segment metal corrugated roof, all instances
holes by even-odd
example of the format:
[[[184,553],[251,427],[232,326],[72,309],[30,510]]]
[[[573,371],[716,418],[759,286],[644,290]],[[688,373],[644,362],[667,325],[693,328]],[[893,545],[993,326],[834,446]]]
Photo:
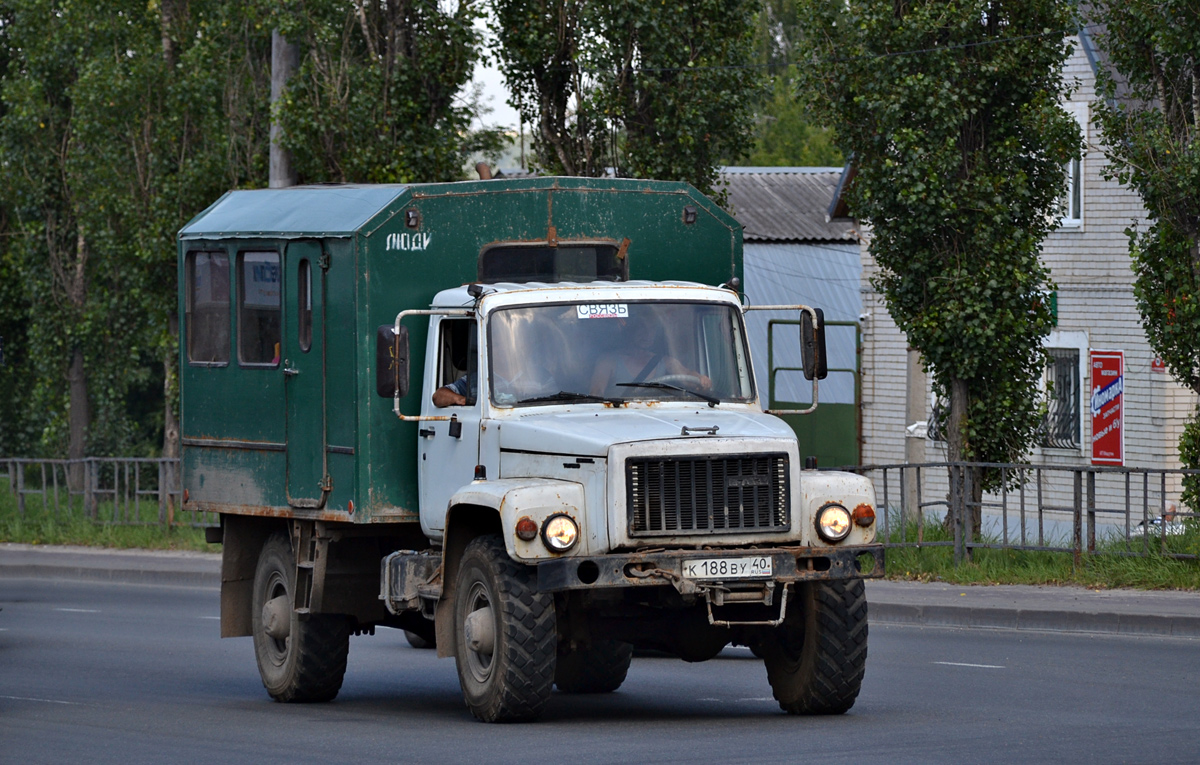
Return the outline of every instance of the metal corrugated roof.
[[[356,231],[409,187],[401,185],[332,185],[231,191],[187,224],[180,232],[182,238],[262,235],[289,236],[349,235]]]
[[[727,189],[730,209],[735,218],[744,225],[744,241],[808,242],[827,241],[857,241],[852,220],[826,221],[827,212],[842,173],[841,168],[740,168],[730,167],[723,170],[721,179]]]

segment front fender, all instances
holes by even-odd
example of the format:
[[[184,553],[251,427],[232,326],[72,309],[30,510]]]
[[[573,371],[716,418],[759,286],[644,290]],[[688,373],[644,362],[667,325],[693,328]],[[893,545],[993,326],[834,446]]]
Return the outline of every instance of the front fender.
[[[515,529],[517,521],[524,517],[530,517],[540,528],[545,520],[554,514],[567,514],[579,525],[581,541],[566,555],[584,552],[587,533],[583,526],[584,488],[581,483],[547,479],[501,479],[492,481],[475,481],[456,492],[450,500],[450,506],[471,505],[489,508],[497,512],[501,522],[506,550],[513,559],[530,562],[565,557],[546,549],[539,536],[529,542],[516,537]]]
[[[874,486],[869,478],[856,474],[837,471],[806,471],[801,472],[801,480],[803,501],[801,522],[806,543],[816,547],[831,547],[817,535],[814,523],[817,512],[825,503],[836,502],[852,512],[860,503],[868,505],[880,516],[884,510],[877,507]],[[854,526],[848,537],[835,546],[852,546],[872,544],[876,536],[876,523],[868,527]]]

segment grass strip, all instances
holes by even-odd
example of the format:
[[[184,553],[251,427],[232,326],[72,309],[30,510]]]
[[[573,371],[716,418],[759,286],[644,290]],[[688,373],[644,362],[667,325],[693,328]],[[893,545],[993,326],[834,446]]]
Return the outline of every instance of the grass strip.
[[[892,547],[886,552],[886,575],[888,579],[961,584],[1073,585],[1099,589],[1128,588],[1155,590],[1200,590],[1200,561],[1171,559],[1160,553],[1161,539],[1153,533],[1149,540],[1149,553],[1141,556],[1143,541],[1141,536],[1132,536],[1127,545],[1124,535],[1107,534],[1098,539],[1095,554],[1083,553],[1079,566],[1075,566],[1073,553],[1003,549],[974,549],[971,562],[955,566],[953,547]],[[1200,554],[1200,529],[1189,523],[1182,534],[1167,535],[1167,549],[1171,554]],[[929,517],[924,524],[923,542],[950,542],[953,538],[936,517]],[[885,542],[914,541],[917,537],[915,523],[902,530],[894,523],[890,537]],[[1048,546],[1070,547],[1070,540],[1048,540]],[[1000,539],[984,536],[984,543],[999,544]]]
[[[34,544],[166,550],[220,551],[219,547],[205,542],[203,529],[192,525],[196,520],[189,514],[176,512],[175,523],[168,525],[159,522],[157,504],[143,501],[140,516],[128,517],[129,509],[104,502],[98,503],[95,520],[86,513],[82,497],[62,498],[56,508],[51,498],[44,506],[39,496],[27,496],[25,513],[19,512],[16,498],[7,485],[0,483],[0,542]]]

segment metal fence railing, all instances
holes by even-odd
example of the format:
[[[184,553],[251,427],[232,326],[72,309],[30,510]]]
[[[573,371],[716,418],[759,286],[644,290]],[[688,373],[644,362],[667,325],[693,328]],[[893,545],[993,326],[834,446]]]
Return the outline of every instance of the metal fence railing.
[[[92,457],[79,460],[0,458],[0,492],[6,485],[10,494],[15,500],[16,512],[23,518],[30,512],[55,520],[82,517],[97,522],[119,525],[210,525],[218,521],[207,514],[182,513],[179,460],[163,458]]]
[[[1176,559],[1199,559],[1197,513],[1184,511],[1179,499],[1186,476],[1200,476],[1200,470],[1020,464],[940,462],[934,463],[859,466],[848,469],[872,478],[881,512],[879,533],[890,548],[953,546],[956,563],[968,558],[975,549],[996,549],[1071,552],[1078,561],[1082,554],[1160,555]],[[973,491],[974,483],[986,477],[987,492]],[[929,523],[937,523],[942,533],[930,533]],[[979,516],[978,533],[971,516]],[[1172,544],[1185,538],[1189,544]]]

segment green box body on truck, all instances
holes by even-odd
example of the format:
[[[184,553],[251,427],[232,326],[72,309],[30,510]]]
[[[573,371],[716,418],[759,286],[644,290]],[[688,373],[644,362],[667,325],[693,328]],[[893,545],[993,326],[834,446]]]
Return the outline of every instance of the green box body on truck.
[[[183,487],[187,507],[220,514],[212,539],[223,543],[221,635],[252,636],[263,682],[272,697],[285,701],[331,700],[341,687],[350,636],[387,625],[456,660],[467,706],[483,721],[535,719],[555,686],[566,692],[610,692],[622,683],[635,645],[667,651],[692,662],[710,658],[732,642],[761,655],[780,706],[794,713],[838,713],[854,704],[866,664],[866,604],[862,579],[882,574],[883,549],[874,540],[875,496],[862,476],[802,469],[795,434],[763,408],[749,360],[740,294],[742,230],[731,216],[686,184],[615,179],[539,178],[399,186],[329,186],[230,192],[186,225],[179,235]],[[824,337],[819,310],[789,305],[805,322],[800,338],[811,376],[820,379]]]

